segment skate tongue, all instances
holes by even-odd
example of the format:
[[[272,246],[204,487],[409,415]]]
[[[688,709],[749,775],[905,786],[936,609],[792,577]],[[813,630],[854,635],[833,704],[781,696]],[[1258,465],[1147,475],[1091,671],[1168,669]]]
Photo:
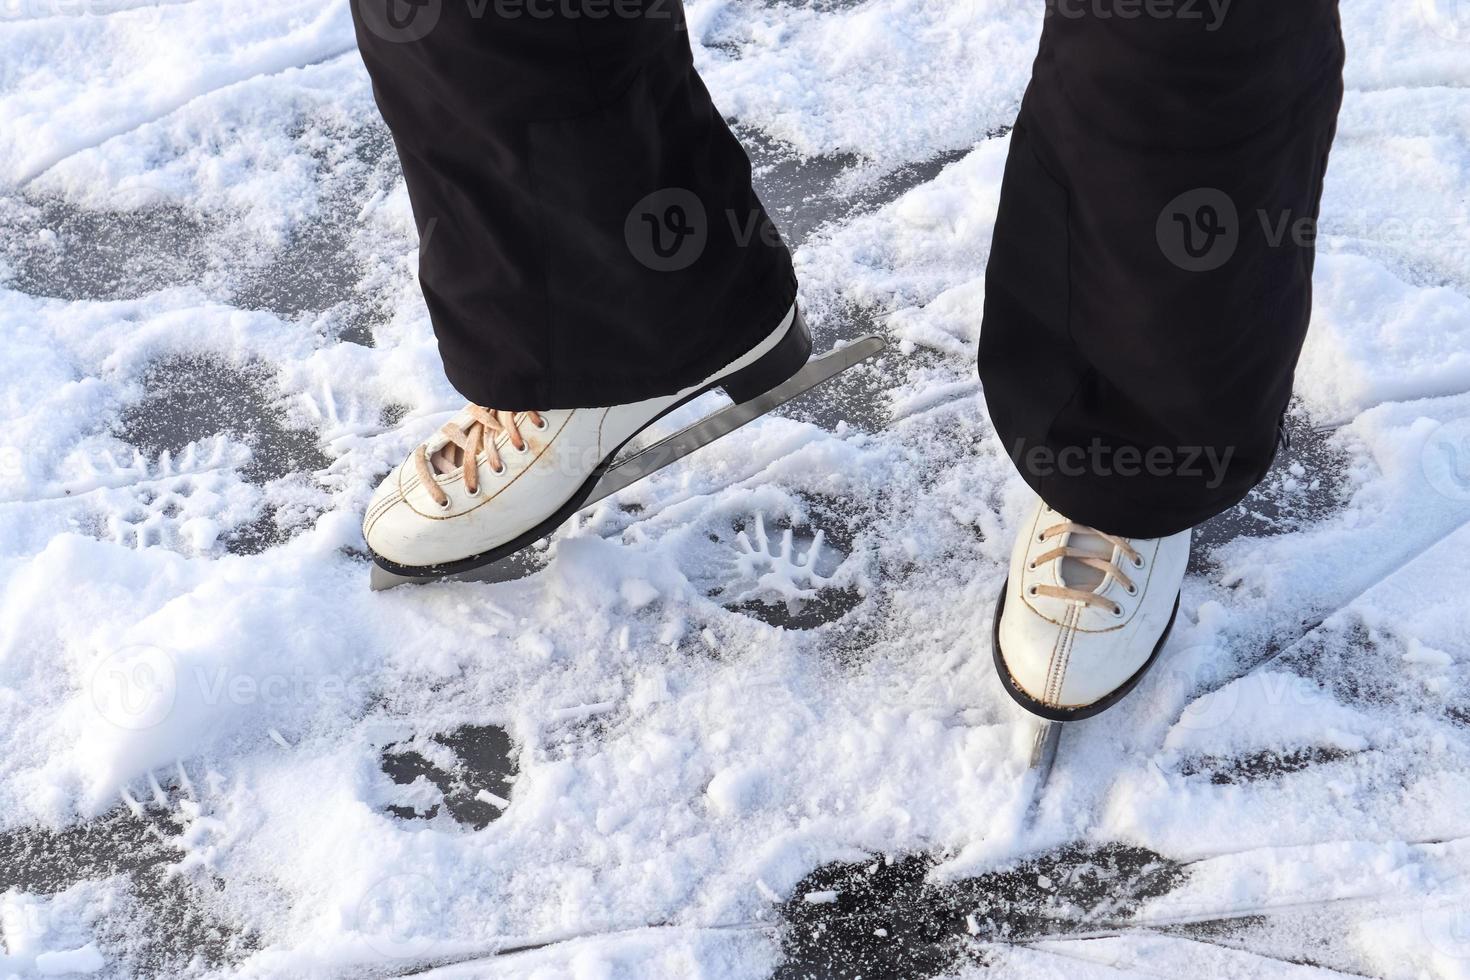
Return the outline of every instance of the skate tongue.
[[[1104,583],[1106,573],[1075,558],[1064,557],[1059,562],[1058,576],[1063,586],[1086,591],[1094,591]],[[1068,536],[1067,547],[1090,554],[1107,561],[1112,560],[1114,545],[1097,535],[1074,532]]]
[[[430,464],[437,475],[448,475],[461,465],[463,458],[463,450],[451,441],[430,456]]]
[[[462,465],[465,451],[454,437],[429,456],[429,464],[437,475],[449,475]],[[483,423],[475,419],[471,412],[472,406],[467,405],[465,409],[445,426],[444,432],[452,434],[451,429],[467,437],[472,436],[475,430],[483,427]],[[488,444],[494,437],[494,432],[487,432],[484,441]]]

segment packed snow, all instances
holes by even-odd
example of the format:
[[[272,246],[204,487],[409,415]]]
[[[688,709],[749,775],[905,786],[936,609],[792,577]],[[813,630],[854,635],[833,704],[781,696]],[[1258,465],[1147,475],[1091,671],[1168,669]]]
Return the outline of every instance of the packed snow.
[[[538,573],[512,582],[369,591],[359,516],[378,478],[460,405],[443,376],[414,276],[416,234],[393,154],[356,52],[346,0],[0,1],[0,975],[350,977],[793,978],[859,931],[881,951],[930,905],[871,921],[848,914],[873,881],[907,895],[980,897],[956,911],[952,947],[899,976],[1470,976],[1470,318],[1470,6],[1454,0],[1343,0],[1349,85],[1323,203],[1314,328],[1299,366],[1291,448],[1251,499],[1202,530],[1174,636],[1148,681],[1109,713],[1066,730],[1045,785],[1028,766],[1036,726],[1002,692],[990,661],[990,616],[1027,493],[986,421],[973,361],[1007,134],[1034,57],[1043,4],[1015,0],[689,1],[695,59],[718,103],[751,144],[763,193],[789,229],[819,347],[876,329],[890,346],[875,364],[596,506],[556,535]]]

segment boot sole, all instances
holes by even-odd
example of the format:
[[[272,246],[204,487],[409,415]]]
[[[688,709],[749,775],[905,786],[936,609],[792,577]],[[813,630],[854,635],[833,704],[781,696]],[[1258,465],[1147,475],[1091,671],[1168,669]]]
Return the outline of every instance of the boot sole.
[[[1148,660],[1122,685],[1098,701],[1073,708],[1065,708],[1046,704],[1037,700],[1019,688],[1013,679],[1005,662],[999,639],[999,629],[1008,587],[1008,577],[1003,585],[993,618],[992,635],[993,660],[1003,687],[1013,700],[1032,714],[1051,721],[1077,721],[1097,715],[1115,704],[1132,691],[1158,658],[1169,636],[1178,613],[1180,597],[1177,593],[1171,615]]]
[[[791,324],[778,343],[754,362],[691,393],[655,416],[606,455],[574,494],[548,518],[504,544],[474,556],[426,566],[400,565],[372,552],[372,561],[385,570],[399,576],[428,578],[459,574],[494,563],[520,551],[553,532],[578,512],[623,448],[650,426],[694,399],[712,390],[721,389],[737,404],[753,399],[788,380],[806,365],[812,352],[812,339],[799,307],[794,307]]]

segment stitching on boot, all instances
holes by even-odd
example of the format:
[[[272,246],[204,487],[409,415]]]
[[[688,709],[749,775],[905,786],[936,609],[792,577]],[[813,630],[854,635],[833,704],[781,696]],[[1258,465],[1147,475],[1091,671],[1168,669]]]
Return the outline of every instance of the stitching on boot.
[[[1072,628],[1072,622],[1075,612],[1075,607],[1071,607],[1065,616],[1058,633],[1048,667],[1047,679],[1043,693],[1043,699],[1055,703],[1054,689],[1059,693],[1060,687],[1059,666],[1065,662],[1063,651],[1070,643],[1075,634]]]
[[[1056,685],[1052,697],[1052,703],[1061,706],[1061,692],[1064,686],[1066,674],[1070,664],[1070,654],[1077,636],[1080,631],[1077,627],[1081,616],[1081,607],[1074,607],[1070,623],[1066,631],[1067,638],[1062,651],[1062,658],[1056,674]]]

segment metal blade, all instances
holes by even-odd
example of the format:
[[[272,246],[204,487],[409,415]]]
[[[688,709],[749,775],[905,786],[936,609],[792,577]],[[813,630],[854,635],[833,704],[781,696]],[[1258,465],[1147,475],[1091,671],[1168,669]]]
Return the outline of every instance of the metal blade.
[[[1024,822],[1027,827],[1033,825],[1039,814],[1042,801],[1057,758],[1061,738],[1066,723],[1038,719],[1028,762],[1028,772],[1033,775],[1031,797],[1025,813]]]
[[[884,345],[880,336],[868,335],[812,360],[787,381],[751,400],[722,408],[614,464],[606,471],[582,506],[588,507],[755,420],[881,351]],[[502,582],[524,577],[539,570],[542,565],[539,554],[529,547],[500,560],[455,574],[435,576],[403,576],[372,563],[370,586],[376,592],[404,584],[440,581],[475,582]]]
[[[505,582],[523,578],[540,571],[544,564],[542,555],[532,546],[520,550],[497,561],[489,562],[484,565],[453,574],[424,576],[404,576],[388,570],[373,562],[370,568],[370,590],[381,591],[407,584],[425,584],[441,581],[468,582]]]
[[[1063,723],[1057,722],[1041,721],[1035,733],[1029,764],[1029,768],[1038,774],[1038,789],[1044,786],[1054,765],[1062,731]]]
[[[882,339],[874,335],[867,335],[852,343],[814,359],[784,383],[747,402],[730,405],[656,442],[610,467],[589,496],[586,506],[600,501],[747,424],[879,352],[883,346]]]

